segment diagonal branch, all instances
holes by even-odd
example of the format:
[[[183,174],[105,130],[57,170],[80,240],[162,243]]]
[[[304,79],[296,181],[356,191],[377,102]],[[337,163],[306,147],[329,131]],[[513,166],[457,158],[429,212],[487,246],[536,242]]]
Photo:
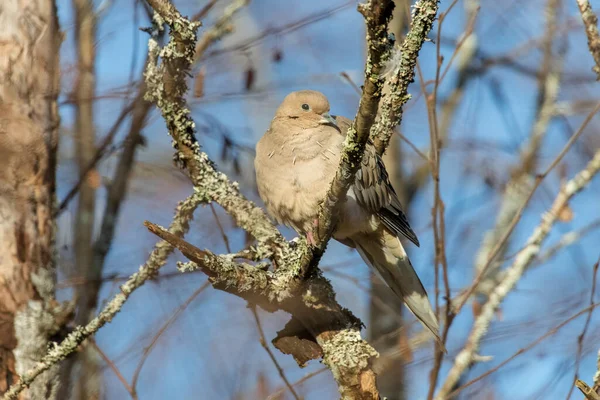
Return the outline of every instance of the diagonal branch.
[[[138,272],[134,274],[120,287],[121,292],[115,296],[107,304],[97,317],[90,321],[87,325],[78,327],[58,344],[54,343],[47,353],[32,369],[21,375],[20,380],[12,386],[4,395],[3,400],[13,400],[18,398],[19,393],[29,386],[41,374],[76,351],[80,344],[99,330],[102,326],[111,321],[120,310],[134,290],[143,285],[146,281],[155,277],[159,270],[166,262],[167,257],[172,253],[173,247],[165,241],[160,241],[155,247],[145,264],[141,266]],[[179,204],[169,230],[173,234],[179,236],[185,234],[189,229],[189,223],[192,219],[194,210],[200,205],[202,199],[198,195],[194,194]]]
[[[321,213],[321,245],[315,254],[303,242],[300,246],[287,243],[262,210],[244,197],[234,183],[216,169],[195,138],[195,125],[184,98],[187,88],[186,81],[194,56],[197,28],[201,25],[183,18],[169,0],[147,0],[156,12],[154,16],[157,24],[167,23],[170,28],[170,41],[161,49],[153,38],[149,42],[149,60],[145,73],[148,90],[146,100],[155,102],[164,118],[175,148],[175,160],[188,174],[195,188],[195,194],[182,205],[171,227],[171,234],[152,224],[147,224],[155,233],[175,244],[193,262],[183,265],[183,270],[200,268],[207,274],[214,287],[246,299],[270,311],[280,309],[294,316],[287,328],[297,321],[322,351],[324,362],[332,372],[343,398],[378,399],[379,395],[375,382],[375,374],[371,366],[377,353],[360,335],[362,324],[352,313],[337,302],[330,282],[323,277],[320,270],[310,268],[310,275],[301,275],[317,262],[335,225],[336,209],[343,200],[361,159],[378,107],[383,82],[382,71],[393,41],[387,37],[387,26],[393,7],[392,0],[370,1],[358,7],[367,22],[367,36],[370,50],[366,70],[366,82],[357,116],[346,141],[341,165]],[[257,239],[256,259],[271,258],[278,267],[275,273],[256,266],[234,263],[235,255],[219,256],[200,250],[178,238],[186,230],[194,209],[200,202],[209,203],[215,201],[233,217],[237,224]],[[85,326],[78,328],[53,349],[6,394],[5,398],[14,398],[41,373],[76,350],[79,344],[112,319],[133,291],[156,274],[173,246],[161,241],[146,264],[121,287],[121,293],[114,298],[95,319]]]
[[[504,277],[489,295],[486,303],[482,306],[480,314],[476,319],[465,346],[456,357],[454,364],[448,373],[447,378],[436,397],[437,400],[447,399],[460,377],[476,356],[481,340],[487,331],[495,313],[500,304],[521,278],[524,272],[540,252],[541,245],[550,232],[560,213],[572,198],[586,187],[594,176],[600,171],[600,149],[585,168],[566,184],[558,194],[548,212],[543,215],[541,221],[527,241],[523,249],[518,252],[512,265],[507,269]]]

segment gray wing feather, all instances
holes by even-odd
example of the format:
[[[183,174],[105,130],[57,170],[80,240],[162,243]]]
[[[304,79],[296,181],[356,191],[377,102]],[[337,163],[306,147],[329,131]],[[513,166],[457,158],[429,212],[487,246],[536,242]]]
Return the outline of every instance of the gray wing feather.
[[[390,182],[389,177],[382,159],[377,153],[372,143],[368,142],[360,169],[358,171],[355,178],[354,191],[358,203],[379,216],[384,225],[398,236],[402,235],[418,246],[420,246],[419,240],[410,226],[397,195]],[[336,116],[336,120],[343,135],[351,125],[351,121],[344,117]]]

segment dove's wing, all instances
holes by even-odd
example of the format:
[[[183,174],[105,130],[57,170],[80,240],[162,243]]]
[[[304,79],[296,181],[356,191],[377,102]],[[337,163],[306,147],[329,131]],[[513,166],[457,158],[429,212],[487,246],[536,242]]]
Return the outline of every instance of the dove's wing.
[[[396,193],[391,184],[383,161],[377,153],[372,143],[368,143],[365,152],[360,169],[357,172],[354,185],[354,192],[358,203],[370,211],[377,214],[385,226],[397,236],[402,235],[418,246],[420,245],[416,235],[410,226]],[[336,120],[341,131],[344,135],[350,126],[352,121],[346,118],[339,116],[335,116]]]

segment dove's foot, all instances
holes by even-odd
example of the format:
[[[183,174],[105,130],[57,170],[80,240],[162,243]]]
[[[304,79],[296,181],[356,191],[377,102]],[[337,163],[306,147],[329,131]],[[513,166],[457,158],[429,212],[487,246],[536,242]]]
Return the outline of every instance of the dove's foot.
[[[317,244],[312,232],[313,231],[308,231],[306,235],[307,242],[308,242],[310,246],[315,247],[316,247]]]
[[[317,232],[318,231],[319,221],[316,217],[313,221],[313,227],[311,231],[307,232],[306,236],[307,238],[308,243],[313,247],[317,247],[317,242],[314,237],[313,232]]]

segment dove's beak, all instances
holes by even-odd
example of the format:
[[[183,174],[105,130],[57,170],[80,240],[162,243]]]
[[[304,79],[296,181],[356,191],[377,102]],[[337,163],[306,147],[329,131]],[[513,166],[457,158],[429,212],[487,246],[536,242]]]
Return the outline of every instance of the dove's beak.
[[[320,115],[322,116],[321,120],[319,120],[319,124],[328,125],[332,125],[336,127],[337,127],[337,123],[335,119],[327,112]]]

